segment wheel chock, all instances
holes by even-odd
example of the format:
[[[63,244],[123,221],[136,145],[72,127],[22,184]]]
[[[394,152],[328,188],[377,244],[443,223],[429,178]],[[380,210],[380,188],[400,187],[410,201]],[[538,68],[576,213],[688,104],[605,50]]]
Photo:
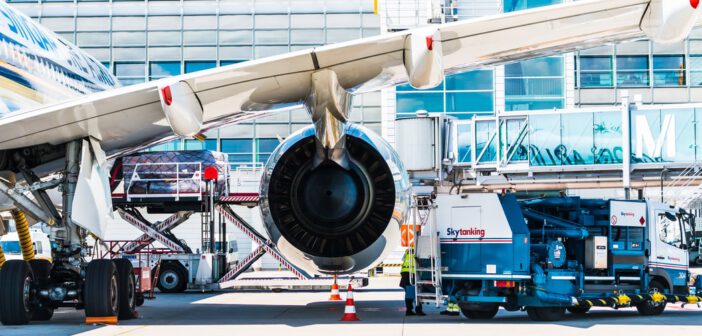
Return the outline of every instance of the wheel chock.
[[[90,325],[97,324],[101,324],[114,325],[118,324],[118,317],[116,316],[109,316],[105,317],[86,317],[85,324]]]

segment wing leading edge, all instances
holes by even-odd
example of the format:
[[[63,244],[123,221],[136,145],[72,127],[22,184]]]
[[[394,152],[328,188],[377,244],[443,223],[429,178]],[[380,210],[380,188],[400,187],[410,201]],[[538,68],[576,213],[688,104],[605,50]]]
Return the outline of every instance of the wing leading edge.
[[[686,36],[697,20],[697,10],[681,7],[683,2],[690,7],[688,0],[590,0],[410,30],[311,49],[102,92],[33,110],[19,112],[0,119],[0,150],[26,147],[45,143],[59,144],[75,139],[90,136],[100,140],[105,151],[113,155],[144,148],[174,134],[163,111],[159,89],[174,83],[183,82],[191,88],[202,106],[203,130],[260,117],[275,110],[302,105],[310,94],[312,73],[323,70],[333,70],[341,87],[353,93],[362,93],[409,82],[416,87],[429,87],[439,84],[443,75],[521,59],[553,54],[615,42],[655,36],[662,29],[679,29]]]

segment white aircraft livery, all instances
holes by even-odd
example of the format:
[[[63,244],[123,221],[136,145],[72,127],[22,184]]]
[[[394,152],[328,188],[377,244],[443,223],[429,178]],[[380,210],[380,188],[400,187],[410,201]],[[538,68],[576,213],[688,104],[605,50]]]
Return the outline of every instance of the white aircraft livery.
[[[103,259],[86,260],[88,234],[101,239],[113,210],[105,161],[178,137],[193,137],[215,128],[265,116],[281,109],[305,106],[313,124],[286,138],[267,161],[260,189],[260,207],[268,236],[277,249],[302,271],[318,274],[349,274],[367,269],[396,248],[410,202],[409,178],[395,150],[377,134],[349,122],[353,95],[406,83],[419,90],[439,86],[445,75],[522,59],[567,52],[617,42],[647,38],[659,43],[682,42],[699,23],[699,0],[585,0],[494,16],[429,26],[299,51],[120,88],[114,77],[99,62],[2,2],[0,11],[0,210],[12,210],[21,223],[24,215],[51,226],[52,262],[12,260],[0,267],[0,301],[0,320],[4,324],[25,324],[34,319],[50,319],[55,307],[84,307],[87,316],[133,317],[134,284],[119,280],[118,274],[131,274],[122,262]],[[45,192],[58,187],[63,196],[60,211]],[[52,293],[43,297],[32,293]]]
[[[23,15],[14,10],[5,3],[0,3],[0,103],[0,117],[21,109],[30,109],[43,105],[115,87],[118,82],[102,64],[70,43]]]

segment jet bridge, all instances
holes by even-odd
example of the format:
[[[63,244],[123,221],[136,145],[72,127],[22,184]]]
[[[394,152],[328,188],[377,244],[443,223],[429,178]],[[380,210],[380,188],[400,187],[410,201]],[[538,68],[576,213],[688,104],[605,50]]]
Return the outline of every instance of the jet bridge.
[[[702,158],[702,104],[643,105],[634,99],[624,98],[620,106],[501,113],[496,116],[476,116],[465,121],[437,114],[419,113],[416,118],[397,119],[396,124],[396,146],[414,181],[420,184],[435,186],[434,180],[442,181],[443,191],[454,190],[551,190],[605,188],[622,188],[629,190],[674,186],[695,187],[702,181],[702,167],[698,164]],[[688,195],[677,195],[684,198]]]

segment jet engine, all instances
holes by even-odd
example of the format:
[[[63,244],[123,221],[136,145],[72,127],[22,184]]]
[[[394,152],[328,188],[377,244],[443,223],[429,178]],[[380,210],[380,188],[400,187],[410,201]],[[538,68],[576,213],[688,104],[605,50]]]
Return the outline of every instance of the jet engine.
[[[397,246],[400,238],[400,227],[404,220],[409,207],[410,197],[410,186],[408,177],[397,154],[391,146],[378,135],[360,126],[350,125],[345,128],[343,164],[319,154],[314,126],[303,129],[292,135],[277,147],[267,162],[261,185],[261,211],[265,227],[271,239],[290,262],[312,274],[347,274],[367,269],[383,258]]]

